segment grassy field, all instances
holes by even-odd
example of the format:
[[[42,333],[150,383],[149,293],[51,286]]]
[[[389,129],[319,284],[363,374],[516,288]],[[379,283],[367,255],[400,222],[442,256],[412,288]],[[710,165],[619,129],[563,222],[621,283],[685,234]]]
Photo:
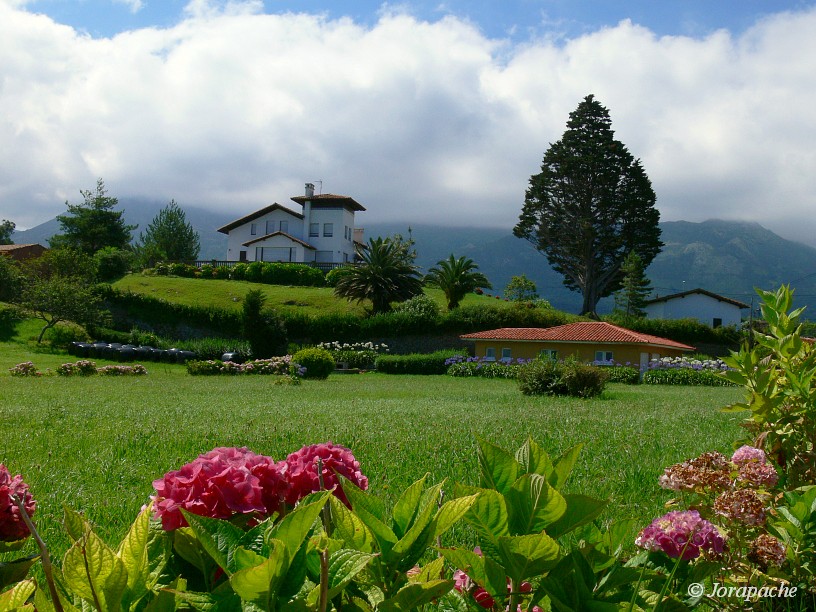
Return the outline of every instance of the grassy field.
[[[146,276],[139,274],[129,274],[113,284],[114,288],[145,294],[171,302],[224,308],[233,307],[239,309],[242,298],[251,289],[262,289],[267,296],[267,306],[283,311],[296,311],[311,315],[339,313],[350,313],[362,315],[367,303],[360,305],[334,296],[332,287],[295,287],[223,280],[205,280],[176,277]],[[474,294],[468,294],[462,304],[489,303],[505,304],[505,302]],[[425,288],[426,293],[437,301],[444,311],[447,304],[443,293],[440,289]]]
[[[721,413],[716,409],[739,398],[740,390],[721,388],[644,387],[610,386],[601,399],[591,401],[524,397],[512,381],[383,375],[333,375],[326,381],[307,381],[300,387],[276,386],[266,377],[193,378],[180,365],[148,364],[149,375],[139,378],[13,378],[6,373],[18,358],[13,343],[0,343],[2,354],[0,417],[4,430],[0,459],[14,473],[22,473],[40,503],[36,519],[50,545],[61,555],[68,543],[58,524],[63,503],[85,512],[107,541],[116,542],[152,492],[151,481],[217,446],[243,446],[279,459],[303,445],[329,440],[351,447],[369,478],[373,490],[391,499],[415,479],[430,471],[433,481],[444,479],[476,483],[475,435],[508,447],[517,448],[529,434],[554,454],[580,442],[586,446],[568,489],[612,499],[606,518],[636,517],[644,524],[660,511],[668,495],[657,487],[657,477],[667,465],[712,449],[727,452],[738,433],[739,415]],[[42,368],[67,360],[63,355],[28,354]]]

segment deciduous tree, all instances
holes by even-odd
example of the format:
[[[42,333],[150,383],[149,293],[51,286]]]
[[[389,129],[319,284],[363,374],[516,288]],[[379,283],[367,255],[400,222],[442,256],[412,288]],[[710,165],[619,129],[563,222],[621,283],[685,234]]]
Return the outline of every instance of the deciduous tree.
[[[62,321],[72,321],[82,325],[97,324],[102,318],[102,312],[99,298],[94,295],[90,288],[74,277],[55,276],[50,278],[30,278],[22,292],[21,305],[30,311],[36,317],[46,321],[36,342],[40,343],[46,331]]]
[[[529,302],[535,300],[539,297],[537,290],[536,284],[523,274],[512,276],[505,288],[504,293],[504,297],[512,301],[523,302]]]
[[[540,173],[531,177],[523,208],[513,234],[528,240],[546,256],[551,266],[564,276],[565,287],[583,294],[582,313],[596,316],[597,301],[620,288],[621,266],[630,251],[635,251],[646,267],[661,250],[659,213],[655,207],[656,196],[640,161],[633,158],[624,144],[615,139],[608,110],[589,94],[570,115],[566,132],[545,153]]]
[[[13,222],[5,219],[0,222],[0,245],[9,245],[14,243],[11,237],[17,225]]]
[[[103,180],[98,179],[95,191],[87,190],[80,192],[84,199],[83,203],[77,204],[66,203],[68,213],[57,217],[63,233],[52,237],[49,242],[51,247],[70,247],[92,255],[101,248],[110,246],[121,249],[129,248],[132,231],[138,226],[125,224],[122,211],[115,211],[114,207],[119,203],[116,198],[108,196]]]
[[[452,253],[447,260],[440,260],[436,265],[430,269],[425,277],[425,282],[440,288],[445,294],[448,304],[448,309],[452,310],[457,307],[463,298],[477,288],[493,288],[484,273],[478,272],[478,265],[472,260],[463,256],[456,259]]]

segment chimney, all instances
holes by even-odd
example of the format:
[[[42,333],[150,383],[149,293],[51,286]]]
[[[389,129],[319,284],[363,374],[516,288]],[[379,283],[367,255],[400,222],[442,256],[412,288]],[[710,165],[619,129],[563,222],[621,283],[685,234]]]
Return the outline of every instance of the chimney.
[[[314,195],[314,184],[312,183],[306,183],[305,186],[305,196],[308,197],[313,197]]]

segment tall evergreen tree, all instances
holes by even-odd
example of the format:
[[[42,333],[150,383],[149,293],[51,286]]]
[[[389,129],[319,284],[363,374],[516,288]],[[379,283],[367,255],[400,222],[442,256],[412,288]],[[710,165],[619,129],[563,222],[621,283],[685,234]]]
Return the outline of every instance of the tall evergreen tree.
[[[641,259],[635,251],[631,251],[621,266],[622,278],[620,290],[615,293],[615,315],[626,318],[642,318],[646,315],[644,308],[648,298],[652,290],[650,282],[645,273],[645,267]]]
[[[80,192],[84,199],[83,204],[71,204],[67,202],[68,214],[56,216],[64,233],[52,237],[49,242],[52,248],[66,247],[76,249],[91,255],[103,247],[112,247],[120,249],[130,248],[131,232],[138,226],[125,224],[122,211],[113,210],[118,203],[117,198],[108,196],[103,179],[98,179],[95,191],[87,190]]]
[[[198,259],[200,248],[200,236],[186,219],[186,214],[178,205],[175,200],[171,200],[168,205],[157,214],[139,238],[138,250],[143,264],[152,265],[159,261],[189,261]]]
[[[17,225],[13,222],[5,219],[0,222],[0,245],[9,245],[14,243],[11,237]]]
[[[570,115],[566,133],[545,152],[540,174],[531,177],[523,208],[513,234],[528,240],[546,256],[551,266],[564,276],[565,287],[583,294],[582,313],[596,317],[597,301],[619,289],[621,278],[620,267],[629,252],[636,251],[646,267],[661,250],[659,213],[655,207],[656,196],[640,161],[634,159],[622,142],[615,140],[608,110],[589,94]]]

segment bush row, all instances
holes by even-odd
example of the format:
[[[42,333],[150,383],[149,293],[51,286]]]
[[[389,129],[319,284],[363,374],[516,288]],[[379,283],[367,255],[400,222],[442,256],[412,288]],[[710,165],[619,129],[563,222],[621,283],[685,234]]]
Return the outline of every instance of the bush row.
[[[454,349],[449,349],[426,354],[392,355],[380,355],[376,361],[376,368],[378,372],[393,374],[410,374],[429,375],[446,374],[449,366],[446,361],[457,353]]]
[[[620,321],[611,321],[635,331],[670,339],[680,342],[693,345],[701,343],[705,343],[736,347],[740,343],[741,337],[739,330],[732,326],[713,328],[695,319],[628,319]]]
[[[683,368],[681,369],[655,369],[644,372],[642,379],[643,384],[685,385],[706,386],[738,386],[726,379],[722,374],[708,370],[697,370],[689,368]]]
[[[157,275],[164,276],[171,275],[189,278],[216,279],[221,280],[244,280],[257,283],[299,286],[324,286],[326,282],[323,272],[319,269],[306,264],[275,262],[253,262],[249,263],[239,263],[233,266],[214,266],[206,263],[199,268],[189,264],[177,263],[160,263],[151,271]]]

